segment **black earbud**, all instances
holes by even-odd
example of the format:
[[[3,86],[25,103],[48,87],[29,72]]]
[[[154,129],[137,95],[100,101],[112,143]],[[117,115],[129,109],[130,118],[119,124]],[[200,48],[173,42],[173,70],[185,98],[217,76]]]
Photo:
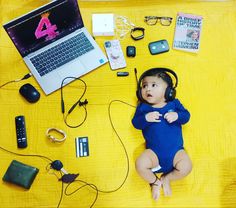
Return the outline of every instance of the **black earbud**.
[[[166,68],[151,68],[143,73],[140,77],[138,82],[137,83],[137,88],[136,95],[139,101],[143,102],[147,102],[142,98],[141,89],[141,83],[144,78],[144,77],[149,76],[154,76],[158,73],[164,73],[166,76],[164,78],[168,85],[165,92],[165,98],[167,102],[170,101],[174,100],[176,96],[176,88],[178,84],[178,79],[177,75],[173,70]],[[172,79],[168,73],[172,74],[175,78],[175,85],[173,85]],[[136,74],[136,71],[135,72]]]
[[[72,106],[69,110],[68,113],[69,114],[72,112],[77,105],[82,106],[88,104],[88,102],[86,98],[85,101],[81,101],[79,100],[74,104]]]
[[[79,106],[82,106],[88,104],[88,102],[86,98],[85,101],[81,101],[79,102]]]

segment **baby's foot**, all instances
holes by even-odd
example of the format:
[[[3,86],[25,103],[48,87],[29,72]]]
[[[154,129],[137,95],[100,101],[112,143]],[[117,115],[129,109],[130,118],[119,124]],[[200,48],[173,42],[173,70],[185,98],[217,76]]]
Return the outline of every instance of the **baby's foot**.
[[[159,199],[160,195],[160,191],[162,184],[160,180],[158,178],[152,185],[151,183],[152,195],[153,199],[157,201]]]
[[[163,186],[164,195],[167,196],[171,196],[172,192],[169,179],[165,176],[162,176],[161,178],[161,182]]]

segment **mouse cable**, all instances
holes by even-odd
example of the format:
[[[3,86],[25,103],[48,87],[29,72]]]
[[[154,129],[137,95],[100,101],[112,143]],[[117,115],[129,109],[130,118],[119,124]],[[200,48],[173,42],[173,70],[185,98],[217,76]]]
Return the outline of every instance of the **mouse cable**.
[[[10,81],[7,82],[1,85],[0,84],[0,88],[1,88],[8,84],[15,82],[18,82],[29,78],[33,75],[30,73],[29,73],[24,76],[22,78]]]

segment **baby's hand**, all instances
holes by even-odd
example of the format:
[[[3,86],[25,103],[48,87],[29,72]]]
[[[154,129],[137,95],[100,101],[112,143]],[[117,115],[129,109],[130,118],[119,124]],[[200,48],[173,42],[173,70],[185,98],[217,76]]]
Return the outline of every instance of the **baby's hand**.
[[[175,112],[169,112],[165,114],[164,117],[167,121],[169,123],[171,123],[177,120],[178,118],[178,114]]]
[[[160,118],[159,120],[160,116],[161,116],[163,115],[156,111],[153,112],[147,113],[145,116],[146,120],[149,122],[161,122]]]

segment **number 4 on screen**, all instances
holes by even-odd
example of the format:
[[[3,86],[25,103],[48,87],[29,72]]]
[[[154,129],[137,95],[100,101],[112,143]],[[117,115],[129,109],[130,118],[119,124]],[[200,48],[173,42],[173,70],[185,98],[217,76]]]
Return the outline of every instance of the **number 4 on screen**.
[[[41,19],[39,23],[37,29],[36,27],[35,35],[37,39],[41,38],[45,36],[46,36],[46,40],[50,40],[54,38],[59,34],[56,30],[57,30],[57,26],[56,25],[52,25],[48,17],[49,15],[49,13],[46,13],[41,15]]]

